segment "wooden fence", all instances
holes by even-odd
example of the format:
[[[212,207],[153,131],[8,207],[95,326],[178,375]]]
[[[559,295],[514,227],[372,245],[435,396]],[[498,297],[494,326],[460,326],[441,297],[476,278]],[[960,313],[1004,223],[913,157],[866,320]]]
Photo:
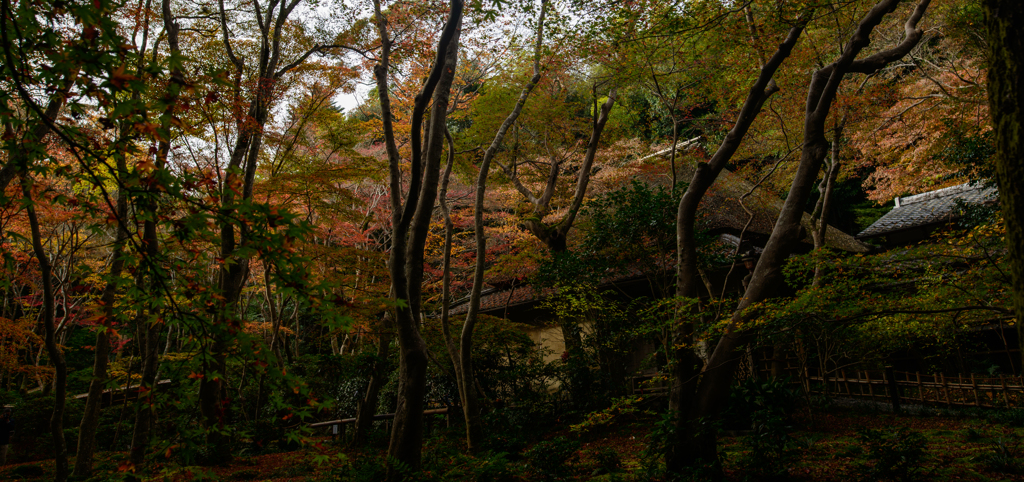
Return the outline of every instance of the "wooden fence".
[[[344,439],[346,435],[345,427],[349,424],[354,424],[357,419],[354,417],[348,418],[307,424],[311,428],[321,428],[330,427],[333,435]],[[446,426],[452,426],[452,415],[461,416],[461,408],[456,406],[447,406],[442,408],[424,410],[423,415],[445,415],[445,420]],[[396,413],[389,413],[387,414],[378,414],[373,416],[373,421],[389,421],[395,418]],[[426,433],[430,433],[433,422],[432,417],[424,417],[425,425],[424,429]],[[386,432],[390,432],[389,428]]]
[[[974,374],[962,375],[927,374],[891,370],[842,370],[822,376],[815,370],[799,371],[790,366],[785,372],[794,377],[793,381],[812,393],[835,397],[873,400],[892,404],[895,411],[908,404],[937,406],[1009,408],[1024,407],[1024,379],[1019,376],[1001,375],[995,376]],[[661,374],[634,377],[630,378],[632,394],[663,395],[668,392],[668,380]],[[767,370],[761,370],[761,376],[767,376]]]
[[[835,396],[886,401],[892,403],[897,411],[900,405],[907,403],[926,405],[964,406],[1010,408],[1024,405],[1024,381],[1020,376],[959,375],[927,374],[889,370],[859,370],[849,371],[842,370],[825,376],[812,372],[805,374],[806,386],[810,392]]]

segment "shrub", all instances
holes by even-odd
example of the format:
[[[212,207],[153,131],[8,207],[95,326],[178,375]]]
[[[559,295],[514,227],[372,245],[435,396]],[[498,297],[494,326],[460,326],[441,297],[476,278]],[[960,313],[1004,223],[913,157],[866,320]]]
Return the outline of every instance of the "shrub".
[[[988,451],[975,457],[974,460],[980,463],[987,469],[994,472],[1009,474],[1017,474],[1021,472],[1021,464],[1019,448],[1019,443],[1012,443],[1001,438],[993,441]]]
[[[606,447],[595,451],[592,454],[595,464],[595,468],[592,475],[599,475],[613,473],[619,471],[622,466],[622,460],[617,451],[611,448]]]
[[[53,440],[49,428],[49,423],[54,407],[54,395],[44,396],[27,396],[17,404],[13,411],[13,416],[17,427],[12,443],[8,461],[26,461],[53,458],[54,450]],[[78,428],[84,409],[84,402],[69,397],[66,403],[63,420],[65,442],[73,448],[78,436]]]
[[[570,476],[579,460],[579,453],[580,443],[560,436],[548,441],[538,443],[524,454],[531,466],[535,468],[541,475],[549,479],[559,480]]]
[[[769,412],[785,421],[795,409],[800,395],[795,390],[791,389],[789,378],[771,378],[766,380],[746,379],[737,384],[730,392],[730,398],[722,419],[731,421],[736,429],[753,429],[756,422],[753,414]]]
[[[633,396],[614,399],[608,408],[588,413],[581,423],[572,425],[570,428],[571,432],[581,435],[586,435],[597,429],[607,427],[624,418],[632,418],[642,411],[638,407],[639,402],[643,401],[643,397]]]
[[[231,474],[231,478],[235,480],[254,480],[260,476],[260,471],[256,469],[242,469]]]
[[[10,471],[10,475],[27,478],[34,478],[43,476],[45,473],[44,469],[39,465],[33,464],[29,464],[16,467]]]
[[[858,439],[864,445],[867,458],[875,463],[868,465],[861,465],[860,470],[866,480],[890,480],[900,482],[909,482],[917,479],[926,458],[926,439],[921,433],[910,430],[904,426],[890,431],[869,429],[858,432]]]
[[[726,455],[724,451],[719,451],[716,458],[712,460],[699,460],[696,465],[688,468],[682,473],[669,473],[662,461],[671,443],[676,437],[677,432],[674,414],[670,411],[663,414],[660,420],[656,421],[648,437],[648,444],[641,456],[641,465],[643,480],[649,480],[664,479],[679,482],[689,481],[698,482],[709,480],[714,480],[721,475],[722,464]],[[701,419],[697,422],[699,432],[717,432],[719,428],[716,422],[706,419]]]
[[[746,470],[749,479],[761,481],[783,480],[788,478],[788,469],[792,463],[799,455],[804,445],[789,435],[786,429],[786,424],[782,416],[771,410],[762,410],[752,413],[753,423],[753,433],[745,438],[744,443],[749,450],[740,461],[740,465]]]
[[[989,418],[992,422],[1012,427],[1024,427],[1024,409],[1017,408],[1015,409],[1000,410],[992,413]]]
[[[510,463],[505,452],[497,453],[484,453],[475,458],[463,455],[457,456],[450,460],[450,464],[454,463],[455,467],[444,473],[440,480],[479,482],[511,482],[517,479],[516,466]]]

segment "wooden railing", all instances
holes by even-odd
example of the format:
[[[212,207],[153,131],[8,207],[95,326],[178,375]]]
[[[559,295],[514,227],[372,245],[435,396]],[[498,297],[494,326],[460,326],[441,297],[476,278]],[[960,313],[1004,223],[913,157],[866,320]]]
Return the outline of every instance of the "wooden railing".
[[[355,423],[357,419],[354,417],[348,418],[307,424],[311,428],[321,428],[330,427],[332,435],[344,439],[346,435],[346,425]],[[461,415],[461,408],[456,406],[448,406],[443,408],[429,409],[423,411],[423,416],[432,415],[445,415],[445,422],[446,426],[451,426],[452,422],[452,415]],[[387,414],[377,414],[373,416],[372,421],[389,421],[395,418],[396,413],[389,413]],[[429,433],[433,421],[431,417],[425,417],[424,421],[425,425],[425,431]]]
[[[968,374],[961,375],[928,374],[889,370],[841,370],[823,376],[815,371],[785,370],[794,380],[812,393],[838,397],[873,400],[891,404],[896,412],[906,404],[970,407],[1012,408],[1024,407],[1024,380],[1021,376]],[[668,383],[662,374],[635,376],[630,379],[632,394],[662,395],[668,392]],[[767,376],[767,370],[762,370],[760,376]]]
[[[861,370],[849,371],[841,370],[826,377],[810,371],[806,377],[807,387],[814,393],[889,401],[897,408],[902,403],[915,403],[925,405],[992,407],[1010,408],[1024,405],[1024,381],[1020,376],[961,375],[927,374],[889,370]]]

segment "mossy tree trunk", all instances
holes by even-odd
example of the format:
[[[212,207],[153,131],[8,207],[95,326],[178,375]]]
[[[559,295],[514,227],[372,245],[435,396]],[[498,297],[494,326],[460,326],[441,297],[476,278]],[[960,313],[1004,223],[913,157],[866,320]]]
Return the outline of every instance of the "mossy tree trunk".
[[[1009,251],[1014,295],[1013,307],[1017,317],[1018,337],[1024,347],[1024,329],[1020,322],[1020,313],[1024,313],[1024,183],[1024,105],[1024,32],[1020,29],[1024,22],[1024,3],[1019,0],[985,0],[989,69],[987,73],[989,104],[996,141],[996,174]]]

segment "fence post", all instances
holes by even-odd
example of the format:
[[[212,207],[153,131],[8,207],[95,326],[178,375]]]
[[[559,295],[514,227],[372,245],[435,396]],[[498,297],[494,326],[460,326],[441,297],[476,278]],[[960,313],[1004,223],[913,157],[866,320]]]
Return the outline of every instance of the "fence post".
[[[895,377],[894,367],[888,366],[885,369],[884,377],[888,381],[890,397],[893,411],[894,414],[900,414],[901,412],[899,389],[898,383]]]
[[[1005,376],[1000,375],[1000,379],[1002,391],[1002,395],[1004,406],[1004,408],[1010,408],[1007,392],[1007,386]]]
[[[975,406],[981,407],[978,385],[974,374],[972,372],[971,375],[972,390],[974,394]]]
[[[950,397],[949,391],[949,387],[946,379],[943,373],[939,373],[939,375],[943,389],[944,394],[947,406],[952,406],[952,403]]]

